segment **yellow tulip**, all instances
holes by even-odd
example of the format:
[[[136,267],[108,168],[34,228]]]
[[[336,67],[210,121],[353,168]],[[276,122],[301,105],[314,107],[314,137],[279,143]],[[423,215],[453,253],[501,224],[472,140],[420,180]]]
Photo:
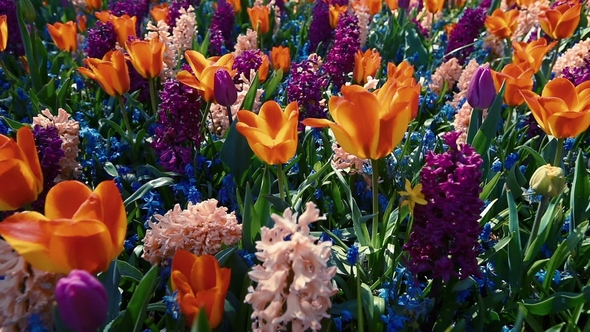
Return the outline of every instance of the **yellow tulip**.
[[[302,123],[307,126],[316,127],[330,127],[343,150],[360,158],[377,160],[389,154],[402,139],[412,118],[412,114],[417,113],[420,90],[420,84],[411,84],[411,78],[402,82],[389,79],[382,88],[371,93],[359,85],[343,86],[341,90],[343,97],[332,96],[329,101],[329,111],[334,121],[323,119],[307,118]]]
[[[264,103],[258,115],[250,111],[242,110],[237,113],[238,121],[236,128],[247,140],[250,147],[258,158],[271,165],[280,164],[284,164],[294,157],[298,142],[297,133],[299,110],[297,102],[290,103],[283,112],[278,104],[271,100]]]
[[[51,37],[55,44],[60,50],[65,51],[72,52],[77,49],[77,26],[72,20],[64,24],[59,21],[52,25],[48,23],[46,26]]]
[[[575,137],[584,132],[590,127],[590,81],[584,82],[576,87],[568,80],[564,78],[557,78],[547,83],[543,89],[541,96],[531,91],[521,91],[525,101],[539,125],[544,132],[557,138],[562,138]]]
[[[98,82],[104,91],[111,96],[121,96],[129,90],[130,86],[130,80],[127,65],[123,53],[117,49],[106,53],[103,59],[91,58],[84,59],[84,63],[90,68],[79,67],[78,71],[82,74]]]
[[[143,77],[147,79],[158,77],[163,68],[163,64],[165,48],[165,45],[156,38],[154,38],[148,41],[136,40],[132,42],[127,41],[125,45],[128,52],[131,63],[138,73]]]
[[[47,194],[45,206],[45,215],[35,212],[27,212],[15,214],[0,222],[0,233],[12,248],[34,267],[49,272],[66,274],[75,269],[85,270],[91,273],[97,273],[107,270],[111,261],[122,252],[127,226],[126,213],[121,196],[114,181],[105,181],[99,184],[94,192],[81,182],[75,181],[63,181],[51,188]]]
[[[17,133],[17,141],[0,134],[0,184],[0,211],[9,211],[17,209],[36,200],[39,194],[43,189],[43,177],[33,134],[29,128],[25,126],[20,128]]]
[[[235,71],[232,69],[234,61],[233,55],[227,54],[221,57],[217,57],[205,58],[201,53],[191,50],[185,51],[185,58],[190,66],[194,74],[186,70],[180,71],[177,75],[177,79],[182,83],[198,90],[206,102],[215,102],[214,89],[214,77],[218,69],[223,69],[227,70],[231,77],[235,76]]]

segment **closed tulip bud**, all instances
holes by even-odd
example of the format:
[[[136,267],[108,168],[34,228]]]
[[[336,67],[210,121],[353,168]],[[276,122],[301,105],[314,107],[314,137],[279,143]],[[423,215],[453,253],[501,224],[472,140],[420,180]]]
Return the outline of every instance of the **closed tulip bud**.
[[[538,168],[533,175],[530,180],[530,186],[536,193],[541,195],[545,197],[557,197],[563,190],[565,186],[565,176],[563,171],[561,167],[556,167],[548,164]]]
[[[46,24],[49,33],[57,48],[63,51],[72,52],[77,49],[77,26],[72,20],[64,24],[60,22],[56,22],[55,24]]]
[[[237,99],[237,90],[234,83],[232,78],[228,72],[224,69],[218,69],[215,74],[214,81],[214,93],[216,101],[218,104],[229,107],[235,103]]]
[[[74,332],[81,332],[96,331],[104,324],[107,317],[108,303],[108,299],[106,291],[103,285],[91,274],[83,270],[72,270],[68,276],[59,280],[56,286],[55,295],[62,321]]]
[[[478,68],[474,74],[470,82],[467,93],[467,100],[470,106],[476,109],[480,109],[481,110],[489,108],[492,104],[496,96],[496,92],[491,71],[488,65],[486,65]]]

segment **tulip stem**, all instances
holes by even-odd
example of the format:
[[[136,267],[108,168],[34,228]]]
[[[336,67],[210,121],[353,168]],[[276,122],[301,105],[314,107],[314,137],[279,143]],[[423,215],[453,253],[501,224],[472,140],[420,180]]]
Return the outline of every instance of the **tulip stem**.
[[[375,214],[372,225],[372,242],[374,249],[378,248],[379,244],[378,228],[379,220],[379,212],[378,189],[378,160],[371,159],[372,177],[372,202],[373,214]]]
[[[278,185],[280,198],[283,200],[285,200],[284,181],[284,173],[283,168],[281,163],[277,164],[277,165]]]
[[[132,138],[133,137],[133,133],[127,114],[124,101],[123,100],[123,96],[119,95],[121,96],[118,96],[119,102],[121,109],[123,119],[129,136],[129,138]]]
[[[361,290],[361,280],[360,273],[358,267],[357,268],[356,284],[357,292],[357,320],[358,324],[357,329],[360,332],[364,332],[363,311],[362,299]],[[351,267],[351,273],[353,273],[353,267]]]
[[[152,115],[156,115],[157,113],[157,108],[156,93],[155,82],[155,78],[150,78],[149,80],[150,92],[152,108]]]
[[[561,167],[562,157],[563,146],[564,140],[563,138],[559,138],[557,141],[557,143],[554,160],[553,166],[560,167]]]
[[[559,54],[559,50],[561,42],[561,39],[558,39],[552,61],[551,65],[548,70],[546,78],[546,81],[549,81],[551,77],[551,74],[555,65],[557,58]]]
[[[540,203],[539,203],[531,231],[531,233],[528,240],[525,252],[527,252],[530,247],[531,247],[532,243],[537,236],[537,234],[539,229],[541,218],[544,213],[544,211],[548,202],[548,198],[547,196],[543,196]]]
[[[226,105],[226,110],[228,118],[229,123],[229,127],[231,127],[233,122],[233,118],[231,109],[231,105],[227,106]]]

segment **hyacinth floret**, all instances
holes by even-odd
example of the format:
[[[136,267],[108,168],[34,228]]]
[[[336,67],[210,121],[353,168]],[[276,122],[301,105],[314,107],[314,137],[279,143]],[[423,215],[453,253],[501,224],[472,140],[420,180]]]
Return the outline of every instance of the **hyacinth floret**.
[[[242,74],[248,78],[252,69],[255,72],[259,69],[263,62],[263,58],[264,54],[258,49],[253,50],[244,50],[240,55],[236,56],[234,61],[233,68],[237,73],[234,80],[236,84],[241,83],[240,77]]]
[[[315,0],[312,19],[309,30],[308,39],[309,37],[309,50],[313,54],[321,43],[324,49],[326,48],[332,37],[333,30],[330,24],[329,15],[329,5],[327,1],[321,0]]]
[[[87,57],[90,58],[97,58],[102,59],[105,54],[109,51],[114,50],[117,42],[117,36],[114,27],[111,22],[104,23],[97,21],[95,27],[88,30],[88,36],[86,40],[86,45],[84,49]]]
[[[473,53],[474,49],[473,43],[478,37],[480,32],[483,28],[487,15],[487,8],[481,4],[477,9],[467,8],[455,27],[450,34],[446,50],[448,57],[454,57],[458,59],[460,64],[463,65],[469,56]],[[453,52],[452,55],[448,53]]]
[[[222,55],[223,45],[228,50],[233,48],[232,32],[235,20],[233,6],[224,0],[220,0],[217,4],[217,8],[214,13],[209,27],[210,41],[209,51],[211,55]]]
[[[429,153],[426,158],[426,164],[421,173],[422,190],[428,203],[416,206],[413,226],[409,241],[403,248],[409,252],[408,268],[414,274],[431,278],[441,278],[446,282],[452,277],[464,279],[472,275],[478,275],[479,271],[476,258],[479,253],[478,237],[482,233],[478,220],[484,202],[479,199],[481,176],[482,159],[469,144],[457,144],[460,132],[449,132],[443,136],[449,150],[441,154]]]
[[[286,91],[288,102],[296,101],[300,107],[299,120],[299,126],[298,130],[302,130],[306,127],[300,123],[307,118],[327,118],[326,109],[320,103],[323,98],[322,92],[327,85],[327,79],[316,69],[321,63],[319,57],[310,55],[309,59],[305,60],[300,63],[293,64],[290,73],[290,77],[287,83]]]
[[[356,53],[360,47],[360,32],[358,24],[358,19],[355,15],[347,14],[342,14],[339,18],[335,33],[334,43],[327,55],[324,67],[325,72],[332,80],[334,87],[339,89],[346,81],[348,73],[352,72],[354,68],[355,62],[354,58]]]
[[[17,18],[17,9],[15,0],[0,0],[0,15],[7,15],[8,36],[8,40],[7,45],[6,52],[14,53],[18,55],[24,55],[25,53]]]
[[[32,207],[37,211],[43,211],[45,203],[45,198],[49,189],[55,185],[55,179],[61,175],[61,170],[60,161],[66,155],[62,149],[62,141],[57,128],[53,126],[49,127],[34,126],[33,132],[43,175],[43,190],[36,201],[32,203]]]
[[[275,224],[273,228],[261,227],[261,240],[256,243],[256,256],[263,264],[254,266],[248,277],[257,283],[256,288],[249,287],[244,303],[251,303],[253,308],[252,319],[254,319],[252,327],[253,331],[275,331],[287,328],[293,331],[321,330],[320,320],[329,317],[328,311],[331,306],[330,297],[337,293],[337,288],[331,283],[336,271],[336,266],[328,267],[326,262],[330,259],[332,241],[321,241],[310,233],[310,223],[326,217],[320,217],[318,210],[313,202],[307,202],[305,211],[299,218],[287,208],[282,216],[272,214]]]

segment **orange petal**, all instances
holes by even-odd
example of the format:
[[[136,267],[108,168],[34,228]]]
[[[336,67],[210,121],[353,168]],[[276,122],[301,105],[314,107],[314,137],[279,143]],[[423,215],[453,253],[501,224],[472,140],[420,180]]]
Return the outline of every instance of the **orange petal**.
[[[91,196],[92,192],[86,185],[78,181],[70,180],[72,181],[62,181],[49,190],[46,198],[45,209],[45,215],[50,219],[71,219],[86,200]]]
[[[21,149],[26,159],[27,164],[29,168],[35,177],[36,181],[37,188],[36,189],[39,194],[43,189],[43,176],[35,142],[34,137],[32,131],[28,127],[24,126],[19,129],[17,133],[17,144]]]
[[[283,126],[284,125],[283,112],[279,104],[272,100],[269,100],[263,104],[261,108],[258,116],[260,121],[267,128],[260,128],[261,130],[266,131],[271,138],[275,138]]]
[[[193,88],[198,90],[202,90],[203,88],[201,84],[197,79],[196,77],[192,75],[189,71],[185,70],[181,70],[177,75],[177,80],[182,83]]]
[[[216,287],[216,273],[218,273],[220,268],[219,263],[214,256],[205,254],[201,256],[197,256],[191,270],[190,278],[189,278],[192,288],[196,293]]]
[[[99,197],[102,210],[102,219],[100,219],[106,226],[109,231],[112,241],[112,245],[115,250],[114,255],[119,255],[123,248],[127,227],[127,216],[121,195],[114,181],[108,180],[100,183],[93,193]]]
[[[171,275],[172,287],[173,285],[173,290],[178,290],[179,292],[179,297],[183,297],[186,294],[193,294],[193,291],[188,281],[187,276],[186,276],[179,271],[172,271]]]
[[[575,137],[587,130],[590,126],[590,113],[586,112],[585,113],[569,112],[564,113],[559,113],[548,116],[548,124],[552,134],[557,138],[562,138]]]
[[[11,211],[19,208],[36,200],[38,195],[37,182],[34,175],[30,170],[26,163],[17,159],[0,160],[0,183],[2,183],[0,191],[0,211]]]
[[[199,292],[196,295],[195,301],[192,303],[194,307],[202,307],[206,310],[209,323],[210,327],[213,328],[217,327],[221,322],[223,318],[224,312],[225,298],[225,294],[218,288],[211,289]]]
[[[555,97],[563,100],[567,106],[568,110],[573,110],[578,103],[578,94],[574,85],[568,79],[564,78],[556,78],[547,83],[543,89],[542,93],[542,97]]]
[[[172,265],[172,271],[178,271],[184,275],[188,279],[191,275],[191,271],[194,263],[195,263],[197,256],[188,251],[184,250],[178,250],[173,258]],[[172,287],[175,287],[174,282]]]

